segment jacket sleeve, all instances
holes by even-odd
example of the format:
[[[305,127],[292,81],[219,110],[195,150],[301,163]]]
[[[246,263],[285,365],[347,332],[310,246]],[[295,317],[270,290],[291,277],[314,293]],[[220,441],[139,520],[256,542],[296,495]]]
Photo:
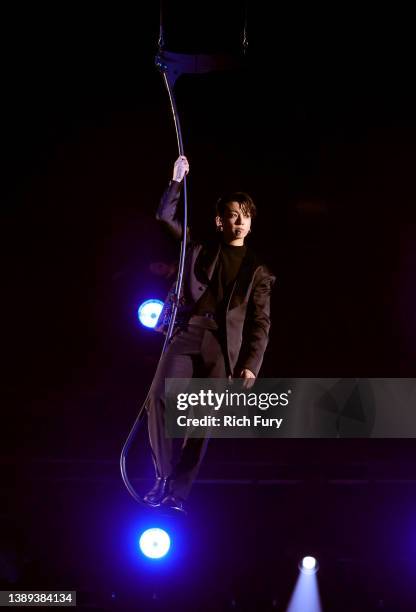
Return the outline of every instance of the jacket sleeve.
[[[181,195],[182,183],[177,181],[171,180],[160,201],[156,214],[156,219],[165,226],[174,237],[175,239],[180,240],[182,239],[182,222],[178,219],[177,212],[178,205]],[[187,243],[190,240],[189,227],[187,227]]]
[[[276,278],[272,273],[263,266],[263,273],[254,286],[249,299],[243,333],[242,348],[239,360],[239,368],[242,369],[246,368],[250,370],[257,376],[262,364],[264,355],[269,339],[269,332],[271,323],[270,318],[270,301],[272,289],[275,282]]]

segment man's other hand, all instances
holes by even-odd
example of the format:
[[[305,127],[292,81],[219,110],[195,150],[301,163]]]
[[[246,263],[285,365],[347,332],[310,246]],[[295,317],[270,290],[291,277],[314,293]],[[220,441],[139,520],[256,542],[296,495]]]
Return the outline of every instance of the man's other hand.
[[[256,377],[254,373],[250,370],[246,368],[245,368],[241,370],[239,377],[245,379],[243,383],[243,388],[248,389],[252,387],[255,381]]]

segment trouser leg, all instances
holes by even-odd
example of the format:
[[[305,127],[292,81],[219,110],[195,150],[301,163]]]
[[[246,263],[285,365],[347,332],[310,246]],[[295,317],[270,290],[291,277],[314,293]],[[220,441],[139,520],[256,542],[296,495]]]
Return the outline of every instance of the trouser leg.
[[[161,360],[149,392],[149,399],[146,406],[147,411],[149,439],[151,448],[153,461],[156,469],[156,475],[165,478],[170,476],[172,471],[173,445],[173,440],[165,435],[165,378],[191,378],[193,373],[193,364],[191,355],[185,353],[187,349],[184,342],[178,343],[174,337],[174,341],[169,345]]]
[[[173,495],[186,499],[194,482],[207,449],[209,438],[193,438],[185,436],[179,459],[172,473],[170,486],[170,490]],[[194,377],[221,378],[226,378],[226,371],[224,357],[217,334],[209,330],[203,330],[201,333],[200,354],[201,360],[198,367],[194,373]]]

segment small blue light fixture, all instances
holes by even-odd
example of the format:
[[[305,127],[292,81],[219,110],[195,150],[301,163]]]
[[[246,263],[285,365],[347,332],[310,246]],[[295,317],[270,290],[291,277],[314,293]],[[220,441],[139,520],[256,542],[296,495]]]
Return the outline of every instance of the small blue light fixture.
[[[168,552],[171,544],[169,535],[165,530],[158,528],[150,528],[143,532],[139,541],[139,545],[142,552],[146,557],[154,559],[159,559],[165,556]]]
[[[315,557],[311,556],[306,556],[305,555],[299,564],[299,569],[305,574],[310,574],[308,575],[315,574],[318,570],[319,566],[317,561]]]
[[[139,306],[138,311],[138,316],[139,320],[143,326],[150,328],[154,328],[156,324],[163,307],[163,301],[156,299],[148,299]]]

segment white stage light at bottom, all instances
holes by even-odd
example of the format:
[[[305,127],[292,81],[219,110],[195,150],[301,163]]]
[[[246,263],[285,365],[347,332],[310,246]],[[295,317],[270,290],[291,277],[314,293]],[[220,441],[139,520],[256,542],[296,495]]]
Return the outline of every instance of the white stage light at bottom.
[[[151,528],[144,531],[139,540],[139,545],[142,552],[146,557],[157,559],[161,558],[167,554],[170,548],[170,538],[167,532],[159,528]]]
[[[318,564],[316,558],[312,556],[305,556],[301,561],[299,564],[299,568],[303,573],[308,574],[315,574],[318,570]]]

